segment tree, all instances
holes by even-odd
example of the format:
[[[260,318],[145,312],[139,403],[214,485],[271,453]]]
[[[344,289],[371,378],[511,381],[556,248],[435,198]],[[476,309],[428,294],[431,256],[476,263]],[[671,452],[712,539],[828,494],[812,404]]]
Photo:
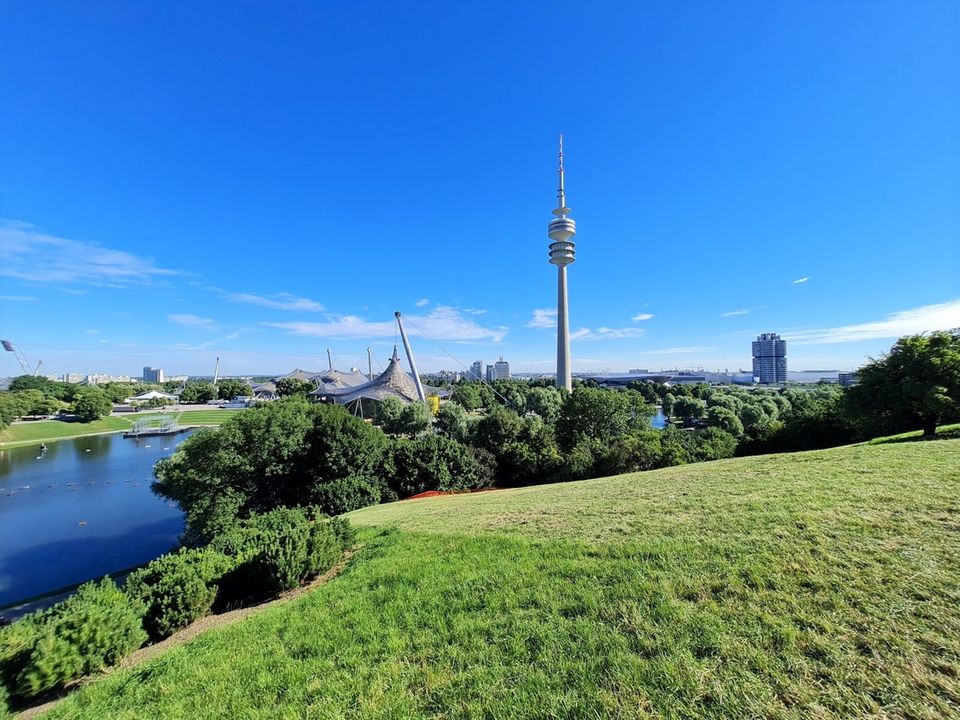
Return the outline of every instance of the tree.
[[[438,432],[442,435],[456,441],[464,443],[467,442],[469,435],[469,430],[466,413],[462,406],[451,402],[447,402],[441,406],[436,418],[436,427]]]
[[[308,381],[293,377],[283,377],[276,381],[277,393],[280,397],[287,397],[296,395],[305,396],[314,389],[314,385]]]
[[[250,395],[251,388],[244,381],[237,379],[224,379],[219,381],[216,386],[218,399],[228,400],[234,397]]]
[[[735,437],[741,436],[744,431],[743,425],[739,418],[732,410],[727,407],[719,405],[715,405],[707,410],[706,418],[710,426],[721,429]]]
[[[706,410],[706,403],[704,400],[691,396],[677,398],[673,405],[673,414],[686,422],[690,422],[702,418]]]
[[[395,441],[390,451],[389,473],[388,484],[400,498],[432,490],[462,490],[480,487],[490,479],[481,469],[475,457],[468,448],[460,443],[438,435],[428,435],[411,440],[403,439]]]
[[[180,394],[180,402],[189,404],[192,403],[207,403],[217,398],[217,390],[211,383],[199,382],[195,382],[187,385]]]
[[[184,441],[173,455],[160,461],[155,468],[157,480],[153,486],[158,494],[178,502],[187,517],[186,543],[199,544],[232,527],[236,521],[256,512],[265,512],[281,507],[316,505],[329,514],[337,514],[380,501],[385,487],[380,477],[382,458],[389,441],[380,430],[351,415],[340,405],[311,404],[299,397],[268,404],[234,415],[217,429],[204,429]]]
[[[563,395],[556,387],[535,387],[530,390],[526,398],[526,411],[534,413],[541,417],[546,424],[551,425],[555,423],[559,415],[563,402]]]
[[[901,337],[886,356],[869,363],[858,371],[858,384],[849,390],[851,406],[864,417],[874,416],[893,427],[921,428],[925,437],[932,437],[942,422],[960,417],[960,329]]]
[[[72,413],[82,422],[90,422],[106,416],[112,411],[113,406],[110,400],[103,391],[95,387],[90,387],[78,392],[72,407]]]
[[[482,406],[482,400],[478,384],[473,382],[462,382],[455,387],[452,400],[462,406],[465,410],[469,411],[474,410]]]
[[[402,432],[401,427],[401,416],[403,412],[404,405],[398,397],[388,396],[381,400],[377,409],[377,423],[383,430],[389,434],[399,434]]]
[[[557,441],[562,449],[569,451],[583,439],[592,439],[603,443],[623,434],[646,427],[648,423],[642,408],[650,408],[642,403],[642,398],[634,391],[619,391],[595,388],[583,385],[575,388],[565,399],[556,424]]]

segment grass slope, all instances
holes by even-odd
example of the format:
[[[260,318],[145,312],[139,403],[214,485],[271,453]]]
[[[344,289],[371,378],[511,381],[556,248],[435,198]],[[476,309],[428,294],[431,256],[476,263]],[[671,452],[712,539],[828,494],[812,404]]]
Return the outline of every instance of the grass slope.
[[[364,546],[341,577],[296,602],[203,637],[138,668],[116,672],[83,688],[45,717],[55,718],[294,718],[377,718],[814,717],[941,718],[960,715],[960,439],[939,442],[857,446],[798,454],[738,459],[576,483],[397,503],[354,512]]]

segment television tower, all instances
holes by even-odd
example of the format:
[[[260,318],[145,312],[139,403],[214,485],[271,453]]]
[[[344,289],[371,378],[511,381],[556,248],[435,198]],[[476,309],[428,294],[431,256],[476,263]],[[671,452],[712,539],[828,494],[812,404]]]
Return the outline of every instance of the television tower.
[[[576,233],[575,221],[567,216],[572,212],[565,202],[563,154],[563,137],[561,133],[559,140],[559,153],[557,206],[552,212],[556,217],[548,224],[548,236],[553,241],[549,246],[549,262],[558,267],[557,343],[557,365],[556,384],[558,388],[565,388],[568,392],[572,392],[572,382],[569,335],[567,279],[567,266],[575,261],[575,244],[572,239]]]

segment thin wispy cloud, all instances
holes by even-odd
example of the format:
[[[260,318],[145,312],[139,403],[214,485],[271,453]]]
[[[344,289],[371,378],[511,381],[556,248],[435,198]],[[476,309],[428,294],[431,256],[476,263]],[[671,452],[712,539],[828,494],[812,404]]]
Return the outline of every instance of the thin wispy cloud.
[[[158,267],[153,259],[103,247],[96,243],[62,238],[51,235],[30,224],[8,220],[0,220],[0,275],[40,283],[73,283],[114,287],[149,284],[171,276],[184,275],[181,271]]]
[[[225,298],[233,302],[243,303],[280,310],[295,311],[321,312],[325,310],[324,306],[318,302],[307,298],[300,297],[282,291],[271,296],[265,296],[247,293],[226,293]]]
[[[0,301],[7,302],[36,302],[39,300],[37,298],[29,296],[3,295],[0,295]]]
[[[435,308],[425,315],[403,315],[404,324],[409,334],[439,341],[483,341],[500,342],[507,333],[507,327],[483,327],[456,308],[442,306]],[[282,329],[299,336],[305,336],[342,339],[359,338],[364,339],[394,337],[396,332],[396,324],[393,319],[382,321],[369,321],[358,316],[348,315],[331,315],[323,322],[265,322],[261,325]]]
[[[803,284],[807,282],[812,278],[808,277],[801,277],[794,280],[792,280],[790,284],[798,285],[799,284]]]
[[[710,352],[717,348],[702,346],[686,346],[684,347],[674,347],[650,350],[642,350],[635,353],[642,355],[661,355],[684,354]]]
[[[939,330],[948,330],[960,327],[960,298],[947,302],[919,307],[890,314],[885,319],[876,321],[837,327],[793,332],[785,334],[787,340],[799,345],[844,343],[882,339],[891,339],[906,335]]]
[[[414,303],[416,307],[424,307],[428,305],[429,305],[430,300],[426,298],[422,298]]]
[[[527,323],[527,327],[533,328],[546,329],[556,328],[557,322],[557,309],[534,309],[531,320]]]
[[[641,313],[632,317],[632,321],[644,321],[652,319],[654,315],[650,313]]]
[[[174,346],[174,349],[180,351],[193,351],[206,350],[217,346],[225,342],[239,338],[243,333],[239,331],[235,331],[226,335],[198,344],[191,344],[179,343]]]
[[[190,314],[169,314],[167,317],[168,321],[186,327],[191,328],[212,329],[216,328],[216,324],[214,320]]]
[[[729,317],[740,316],[745,315],[750,313],[750,309],[738,309],[736,310],[728,311],[720,314],[720,317]]]
[[[594,330],[587,328],[582,328],[577,330],[570,334],[571,341],[589,341],[616,340],[628,338],[635,338],[643,336],[647,331],[642,328],[630,327],[622,328],[611,328],[602,326]]]

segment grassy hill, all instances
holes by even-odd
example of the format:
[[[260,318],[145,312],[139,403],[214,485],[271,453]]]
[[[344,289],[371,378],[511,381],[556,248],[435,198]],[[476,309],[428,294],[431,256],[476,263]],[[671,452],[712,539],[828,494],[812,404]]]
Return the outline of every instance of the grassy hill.
[[[144,665],[93,682],[45,716],[53,718],[284,718],[735,717],[808,718],[812,717],[941,718],[960,715],[960,439],[935,442],[853,446],[817,452],[738,459],[568,484],[409,501],[357,511],[349,517],[361,530],[362,548],[343,575],[302,599],[205,636]]]

